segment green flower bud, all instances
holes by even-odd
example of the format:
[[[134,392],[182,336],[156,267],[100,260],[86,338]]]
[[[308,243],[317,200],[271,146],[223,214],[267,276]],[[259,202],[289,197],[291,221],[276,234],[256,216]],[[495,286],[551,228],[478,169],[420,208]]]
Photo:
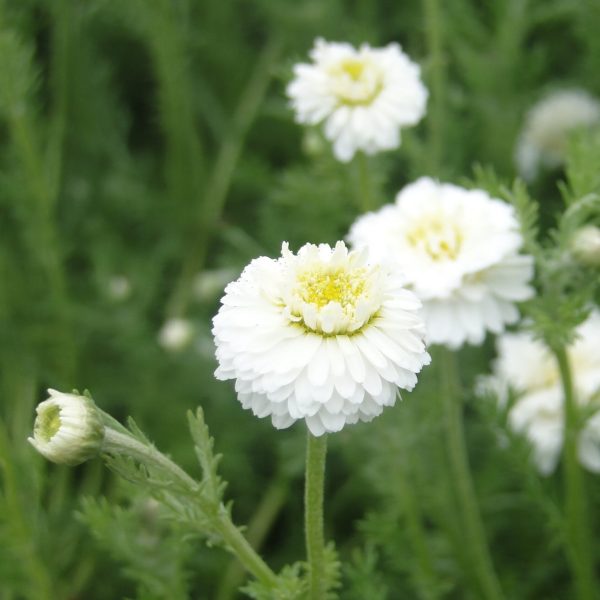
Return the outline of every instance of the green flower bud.
[[[593,225],[586,225],[578,230],[574,235],[571,244],[571,250],[574,257],[583,264],[596,267],[600,266],[600,228]]]
[[[105,435],[105,429],[100,412],[91,398],[74,394],[68,394],[49,389],[50,397],[36,407],[37,416],[34,425],[33,437],[27,439],[45,458],[55,463],[75,466],[99,454],[102,448]]]

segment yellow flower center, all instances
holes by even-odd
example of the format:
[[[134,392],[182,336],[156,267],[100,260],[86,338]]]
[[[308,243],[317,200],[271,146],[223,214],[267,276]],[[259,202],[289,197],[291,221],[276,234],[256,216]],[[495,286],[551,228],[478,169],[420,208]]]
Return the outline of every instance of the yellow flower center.
[[[45,442],[49,442],[59,430],[61,425],[60,414],[60,408],[57,406],[50,406],[43,411],[36,420],[34,434],[39,437]]]
[[[372,62],[364,58],[346,58],[330,69],[332,91],[341,105],[353,106],[370,105],[379,94],[383,86],[381,73]]]
[[[343,268],[338,268],[331,270],[316,270],[305,272],[298,277],[299,289],[299,294],[303,301],[321,308],[332,302],[336,302],[344,309],[354,307],[359,297],[363,294],[365,287],[365,268],[360,268],[350,271]]]
[[[456,225],[443,221],[440,217],[426,219],[409,231],[407,238],[410,244],[414,247],[428,254],[431,259],[435,261],[442,261],[455,260],[459,255],[463,240],[461,232]]]
[[[340,66],[341,70],[348,74],[354,81],[358,81],[361,77],[364,71],[365,67],[364,62],[357,59],[347,59],[342,62]]]

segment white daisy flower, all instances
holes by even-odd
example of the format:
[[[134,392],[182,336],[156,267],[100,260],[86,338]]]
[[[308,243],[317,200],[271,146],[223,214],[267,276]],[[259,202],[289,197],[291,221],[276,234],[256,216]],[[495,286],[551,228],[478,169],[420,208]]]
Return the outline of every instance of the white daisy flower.
[[[555,168],[564,163],[569,134],[578,129],[600,124],[600,102],[585,91],[579,90],[562,90],[548,95],[536,104],[529,112],[518,141],[515,158],[520,174],[528,181],[536,177],[540,167]]]
[[[90,398],[73,394],[62,393],[49,388],[49,398],[38,405],[36,409],[37,416],[34,425],[34,434],[28,440],[36,450],[49,460],[56,463],[75,466],[99,454],[102,448],[105,434],[105,428],[99,411],[94,403]]]
[[[531,257],[518,254],[522,241],[517,220],[512,207],[480,190],[467,190],[454,185],[438,183],[429,178],[422,178],[400,191],[394,204],[388,205],[376,212],[363,215],[352,226],[348,239],[355,247],[367,247],[374,259],[391,261],[406,277],[408,284],[422,301],[429,342],[457,348],[465,343],[482,344],[487,330],[499,334],[506,324],[515,322],[520,317],[514,302],[529,299],[533,293],[529,283],[533,273],[533,262]]]
[[[400,145],[400,127],[415,125],[424,115],[428,93],[420,78],[420,68],[405,55],[398,44],[392,43],[383,48],[372,48],[365,43],[358,49],[347,43],[328,42],[318,38],[310,54],[312,64],[297,64],[294,68],[295,77],[287,87],[287,94],[296,113],[297,122],[314,126],[324,121],[324,132],[327,139],[333,143],[334,154],[339,161],[348,162],[358,150],[370,154],[396,148]]]
[[[251,261],[238,280],[228,285],[219,311],[212,322],[219,366],[215,374],[219,380],[235,379],[238,397],[243,406],[259,417],[270,416],[275,428],[285,428],[302,418],[314,436],[341,430],[347,424],[370,420],[395,403],[398,387],[411,390],[417,382],[416,374],[430,361],[423,340],[425,330],[419,311],[421,304],[413,293],[405,289],[400,276],[380,266],[368,263],[364,252],[349,252],[342,241],[335,246],[306,244],[295,256],[283,243],[281,258],[275,260],[264,257]]]
[[[498,358],[495,362],[493,379],[499,383],[497,389],[513,388],[519,396],[509,413],[509,423],[514,430],[523,433],[532,445],[534,462],[541,473],[548,474],[554,470],[559,459],[564,439],[564,422],[563,393],[558,366],[554,358],[541,342],[537,341],[528,333],[504,334],[497,341]],[[598,409],[587,421],[579,436],[579,458],[582,465],[593,472],[600,472],[600,359],[600,313],[595,312],[577,330],[578,338],[567,351],[569,357],[577,399],[582,406],[598,405]]]

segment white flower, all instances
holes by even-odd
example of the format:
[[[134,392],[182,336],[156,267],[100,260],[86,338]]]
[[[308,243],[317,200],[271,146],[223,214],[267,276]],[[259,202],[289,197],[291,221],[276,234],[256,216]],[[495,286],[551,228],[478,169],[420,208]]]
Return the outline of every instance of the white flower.
[[[400,127],[415,125],[424,115],[428,93],[420,78],[420,68],[403,53],[399,45],[393,43],[383,48],[372,48],[364,43],[358,50],[347,43],[327,42],[318,38],[311,52],[312,64],[297,64],[294,68],[295,77],[287,87],[287,94],[296,113],[296,122],[312,125],[324,122],[324,132],[327,139],[333,143],[334,154],[338,160],[345,162],[351,160],[357,150],[372,154],[379,151],[397,148],[400,144]]]
[[[516,161],[520,173],[527,181],[535,178],[540,167],[553,168],[558,167],[564,162],[569,134],[577,129],[600,123],[600,102],[583,90],[562,90],[548,95],[536,104],[529,112],[517,145],[516,154]]]
[[[438,183],[429,178],[422,178],[400,191],[394,204],[388,205],[377,212],[361,216],[351,228],[348,239],[356,247],[367,247],[374,259],[391,261],[407,278],[407,282],[423,302],[429,342],[456,348],[465,343],[482,344],[487,330],[502,333],[505,324],[515,322],[519,315],[514,303],[529,298],[534,292],[528,284],[532,276],[533,266],[531,257],[518,254],[522,240],[512,207],[480,190],[467,190],[454,185]]]
[[[499,383],[500,388],[512,388],[517,392],[518,398],[508,415],[510,424],[513,429],[524,434],[532,445],[535,464],[543,474],[549,474],[555,469],[562,449],[564,433],[563,393],[558,367],[554,358],[541,342],[536,340],[528,333],[504,334],[497,341],[498,358],[495,362],[493,379]],[[594,472],[600,472],[600,373],[600,313],[595,312],[577,330],[578,338],[567,351],[573,374],[573,381],[579,405],[590,407],[598,403],[598,410],[586,423],[579,437],[579,460],[586,468]]]
[[[73,466],[81,463],[99,454],[104,440],[105,430],[100,413],[92,400],[83,396],[63,393],[49,389],[50,397],[36,407],[37,416],[34,425],[34,434],[28,440],[38,452],[52,462]]]
[[[177,351],[182,349],[190,343],[194,334],[194,328],[189,320],[181,318],[171,318],[165,322],[159,333],[159,342],[162,347],[169,351]]]
[[[303,418],[314,436],[341,430],[345,424],[369,421],[395,402],[398,387],[411,390],[417,382],[416,374],[430,361],[423,342],[424,326],[419,313],[420,303],[414,294],[404,288],[402,277],[378,265],[369,265],[364,252],[349,252],[342,241],[335,246],[306,244],[295,256],[283,243],[282,257],[276,260],[262,257],[250,262],[238,280],[229,285],[213,324],[219,366],[215,374],[220,380],[234,379],[240,403],[260,417],[270,416],[275,427],[284,428]]]

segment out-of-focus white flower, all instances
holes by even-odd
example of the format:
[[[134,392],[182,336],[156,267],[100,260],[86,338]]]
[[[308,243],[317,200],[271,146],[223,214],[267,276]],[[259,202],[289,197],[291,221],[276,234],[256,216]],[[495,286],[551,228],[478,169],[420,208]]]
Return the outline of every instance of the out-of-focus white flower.
[[[250,262],[238,280],[228,285],[219,311],[212,322],[219,366],[215,374],[218,379],[235,379],[239,402],[259,417],[271,416],[274,427],[284,428],[303,418],[314,436],[341,430],[347,424],[370,420],[395,403],[398,387],[411,390],[417,382],[416,374],[430,361],[423,340],[425,329],[419,310],[422,304],[413,293],[405,289],[402,276],[379,265],[369,263],[364,252],[349,252],[342,241],[335,246],[306,244],[295,256],[283,243],[282,257],[276,260],[262,257]]]
[[[50,461],[60,464],[75,466],[99,454],[101,450],[105,432],[105,428],[100,413],[92,400],[88,397],[64,393],[49,389],[50,397],[38,405],[36,409],[37,416],[34,425],[33,437],[27,439],[37,451]]]
[[[363,215],[352,226],[348,239],[356,247],[366,247],[375,260],[387,260],[406,276],[409,285],[423,302],[428,342],[456,348],[465,343],[482,344],[487,330],[500,334],[506,324],[515,322],[520,317],[514,302],[529,299],[533,293],[529,283],[533,273],[532,257],[518,254],[522,241],[517,220],[512,207],[480,190],[467,190],[454,185],[438,183],[429,178],[422,178],[400,191],[394,204],[388,205],[376,212]]]
[[[228,268],[221,268],[219,269],[206,270],[196,276],[193,287],[195,295],[199,300],[205,301],[214,300],[222,294],[225,286],[239,275],[239,271]]]
[[[171,318],[165,322],[159,333],[159,342],[162,347],[170,351],[177,351],[182,349],[190,343],[194,335],[194,328],[192,324],[189,320],[181,318]]]
[[[115,301],[121,301],[127,299],[131,292],[131,284],[129,278],[123,275],[113,275],[108,282],[108,294],[111,299]]]
[[[521,134],[518,141],[516,152],[516,161],[520,173],[526,180],[533,180],[541,167],[552,168],[559,166],[564,163],[569,134],[578,129],[600,123],[600,102],[585,91],[579,90],[562,90],[548,95],[531,108],[528,114]]]
[[[571,251],[574,257],[584,265],[600,267],[600,228],[593,225],[586,225],[575,232],[571,244]]]
[[[512,388],[519,396],[509,413],[509,423],[513,429],[524,434],[532,445],[534,462],[542,474],[549,474],[554,470],[560,456],[564,435],[564,399],[558,366],[554,358],[541,342],[535,340],[529,333],[503,334],[497,341],[498,358],[495,362],[493,379],[499,383],[501,388]],[[590,407],[590,403],[598,403],[598,410],[586,423],[579,437],[579,460],[586,468],[594,472],[600,472],[600,381],[600,313],[594,312],[577,330],[578,338],[567,351],[573,374],[573,381],[579,405]]]
[[[365,43],[358,49],[347,43],[328,42],[318,38],[310,54],[313,63],[309,64],[297,64],[294,68],[294,78],[287,87],[287,94],[296,113],[297,122],[310,125],[314,125],[324,122],[324,132],[327,139],[333,143],[333,151],[338,160],[348,162],[358,150],[370,154],[396,148],[400,145],[400,127],[415,125],[424,115],[428,93],[420,78],[420,68],[405,55],[398,44],[392,43],[383,48],[372,48]]]

